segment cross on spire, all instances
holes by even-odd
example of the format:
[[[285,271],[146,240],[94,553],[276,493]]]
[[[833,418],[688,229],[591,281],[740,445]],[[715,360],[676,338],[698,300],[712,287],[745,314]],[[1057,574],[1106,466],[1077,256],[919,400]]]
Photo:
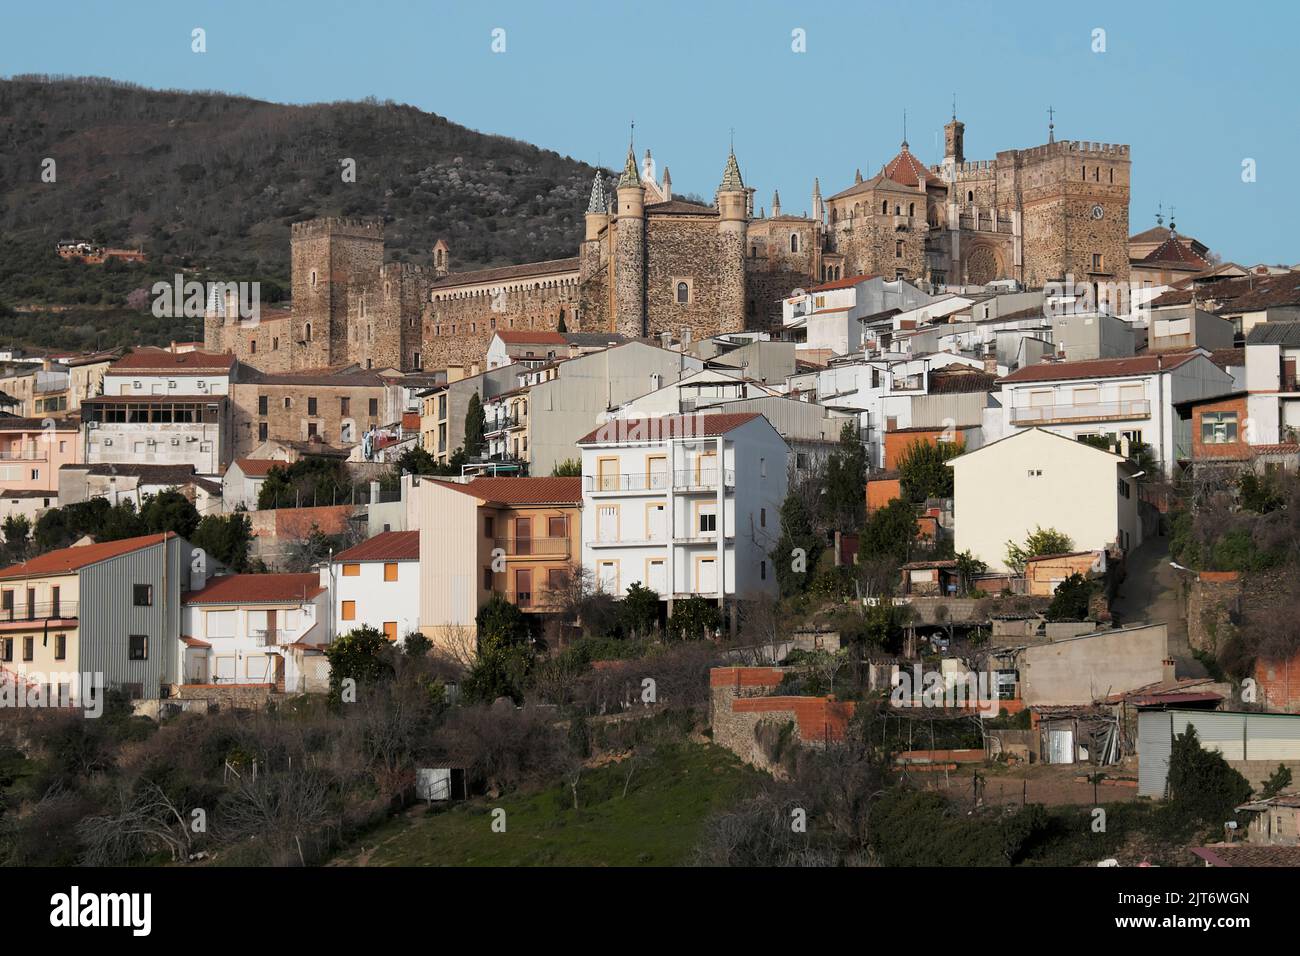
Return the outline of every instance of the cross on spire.
[[[1054,143],[1054,109],[1050,104],[1048,109],[1049,117],[1049,136],[1048,143]]]
[[[903,149],[908,147],[907,134],[907,112],[905,108],[903,111],[903,137],[901,145]]]

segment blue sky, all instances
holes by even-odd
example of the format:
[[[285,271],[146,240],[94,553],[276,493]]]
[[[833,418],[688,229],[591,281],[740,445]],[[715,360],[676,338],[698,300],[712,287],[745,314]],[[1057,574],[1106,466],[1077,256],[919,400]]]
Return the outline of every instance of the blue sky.
[[[0,44],[0,75],[51,73],[106,76],[159,88],[216,89],[289,104],[375,97],[409,103],[475,129],[512,136],[585,160],[619,166],[633,119],[639,153],[647,144],[672,170],[675,190],[711,196],[722,173],[731,128],[743,171],[764,206],[778,187],[785,212],[804,212],[815,175],[828,195],[850,184],[857,166],[868,176],[897,151],[906,108],[910,146],[926,163],[938,162],[954,92],[965,127],[967,159],[991,158],[997,150],[1044,143],[1049,105],[1056,109],[1057,137],[1129,143],[1133,156],[1132,231],[1153,225],[1157,203],[1176,206],[1178,226],[1230,260],[1300,262],[1300,252],[1287,238],[1300,202],[1284,170],[1300,153],[1295,101],[1300,4],[1255,2],[1232,13],[1220,4],[1151,2],[1069,4],[1053,11],[1040,1],[886,4],[829,0],[679,0],[580,2],[560,0],[246,2],[64,0],[58,5],[6,2]],[[207,53],[191,53],[191,29],[206,30]],[[492,53],[492,30],[505,30],[505,53]],[[1242,182],[1242,161],[1255,160],[1256,182]],[[806,31],[806,53],[791,51],[795,29]],[[1105,30],[1105,53],[1092,52],[1094,29]]]

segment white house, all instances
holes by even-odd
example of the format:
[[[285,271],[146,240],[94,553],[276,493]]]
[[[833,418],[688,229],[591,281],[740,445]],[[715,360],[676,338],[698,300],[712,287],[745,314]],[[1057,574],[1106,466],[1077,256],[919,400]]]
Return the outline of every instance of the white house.
[[[672,414],[686,414],[712,406],[738,400],[779,395],[780,390],[745,377],[740,374],[717,369],[705,369],[626,401],[613,411],[612,417],[626,418],[656,417]]]
[[[1138,511],[1137,469],[1129,459],[1040,428],[1033,427],[949,460],[954,473],[955,551],[969,551],[993,570],[1006,570],[1007,541],[1022,543],[1038,527],[1054,529],[1071,537],[1075,550],[1116,550],[1126,552],[1142,543],[1142,534]]]
[[[640,582],[669,600],[698,594],[719,600],[774,592],[777,580],[768,554],[780,536],[779,511],[787,490],[787,444],[762,414],[702,412],[691,415],[612,420],[579,440],[583,472],[582,561],[605,592],[621,597],[632,582]]]
[[[336,636],[364,626],[370,626],[382,632],[391,641],[397,642],[420,628],[420,592],[419,531],[391,531],[381,533],[334,556],[328,568],[321,571],[323,583],[328,583],[333,594],[334,632]],[[465,547],[465,542],[447,541],[446,547]]]
[[[863,342],[862,320],[888,310],[908,310],[931,302],[933,297],[903,279],[887,280],[880,276],[858,275],[818,285],[805,292],[799,291],[784,300],[782,322],[784,336],[808,349],[829,349],[838,354],[849,354],[860,350]]]
[[[328,642],[328,592],[315,573],[297,574],[236,574],[213,577],[200,589],[184,595],[182,605],[181,648],[184,684],[271,684],[283,691],[294,692],[318,689],[319,667],[304,663],[307,655],[316,655]]]
[[[194,351],[180,352],[155,348],[140,348],[131,352],[108,367],[103,377],[103,395],[108,396],[123,396],[139,398],[151,396],[206,396],[229,395],[231,381],[235,374],[236,360],[232,354]]]
[[[1088,436],[1115,435],[1122,448],[1134,443],[1146,444],[1167,473],[1176,465],[1178,447],[1188,445],[1187,422],[1181,422],[1174,405],[1183,401],[1232,392],[1233,377],[1211,361],[1204,350],[1172,354],[1146,354],[1132,357],[1070,362],[1045,362],[1021,368],[1001,380],[1001,407],[990,408],[984,419],[985,441],[1031,428],[1044,428],[1072,439]]]
[[[1265,445],[1294,440],[1300,435],[1300,388],[1297,384],[1297,361],[1300,357],[1300,322],[1264,322],[1253,326],[1246,339],[1246,387],[1248,391],[1248,419],[1251,425],[1247,440],[1252,444]]]

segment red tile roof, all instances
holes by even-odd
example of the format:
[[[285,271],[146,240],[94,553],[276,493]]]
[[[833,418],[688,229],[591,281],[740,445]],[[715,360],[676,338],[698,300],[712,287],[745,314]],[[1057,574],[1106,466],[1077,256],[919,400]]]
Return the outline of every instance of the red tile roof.
[[[848,288],[860,283],[877,277],[877,274],[859,274],[836,280],[816,286],[809,290],[811,292],[817,292]]]
[[[209,642],[187,635],[182,635],[181,639],[187,647],[198,648],[211,648],[212,646]]]
[[[1147,263],[1172,263],[1200,269],[1208,268],[1210,263],[1184,245],[1176,236],[1172,235],[1140,261]]]
[[[1200,353],[1191,352],[1170,355],[1150,354],[1124,358],[1062,362],[1044,362],[1024,367],[1001,379],[1001,383],[1013,383],[1115,377],[1147,374],[1174,369],[1196,357]]]
[[[582,478],[577,476],[565,477],[537,477],[477,478],[465,483],[440,481],[435,483],[443,487],[486,500],[506,505],[547,504],[569,505],[582,503]]]
[[[172,374],[203,374],[228,373],[234,365],[235,357],[229,353],[211,353],[198,351],[178,352],[154,348],[140,348],[113,363],[107,370],[108,374],[154,370]]]
[[[932,173],[911,153],[905,142],[901,150],[882,170],[883,175],[897,183],[907,186],[916,186],[923,182],[937,181],[938,177]]]
[[[254,477],[265,477],[275,467],[288,468],[289,463],[273,459],[263,459],[239,458],[233,463],[238,466],[245,476]]]
[[[577,440],[576,444],[617,444],[663,438],[701,438],[721,436],[750,421],[764,417],[759,413],[706,413],[697,415],[671,415],[654,418],[629,418],[610,421]]]
[[[497,330],[496,335],[507,344],[526,344],[567,345],[568,341],[561,333],[548,330]]]
[[[324,589],[316,573],[285,573],[281,574],[233,574],[211,578],[203,589],[187,594],[184,599],[184,604],[238,604],[303,601],[321,593]]]
[[[173,531],[99,543],[73,546],[48,553],[18,564],[0,570],[0,579],[45,575],[55,575],[74,572],[90,565],[158,544],[169,538],[176,537]]]
[[[334,556],[334,562],[394,561],[419,560],[419,531],[391,531],[378,534]]]

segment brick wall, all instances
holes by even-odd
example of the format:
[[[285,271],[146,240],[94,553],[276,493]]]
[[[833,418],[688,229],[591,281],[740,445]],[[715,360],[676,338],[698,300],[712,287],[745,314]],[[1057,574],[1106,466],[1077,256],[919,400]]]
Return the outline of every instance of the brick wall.
[[[814,746],[842,740],[854,711],[854,704],[827,697],[770,696],[770,692],[779,685],[787,669],[770,667],[725,667],[712,669],[710,673],[710,719],[714,742],[731,750],[747,762],[765,769],[772,769],[767,754],[758,739],[759,726],[766,723],[774,727],[792,724],[792,741]]]

